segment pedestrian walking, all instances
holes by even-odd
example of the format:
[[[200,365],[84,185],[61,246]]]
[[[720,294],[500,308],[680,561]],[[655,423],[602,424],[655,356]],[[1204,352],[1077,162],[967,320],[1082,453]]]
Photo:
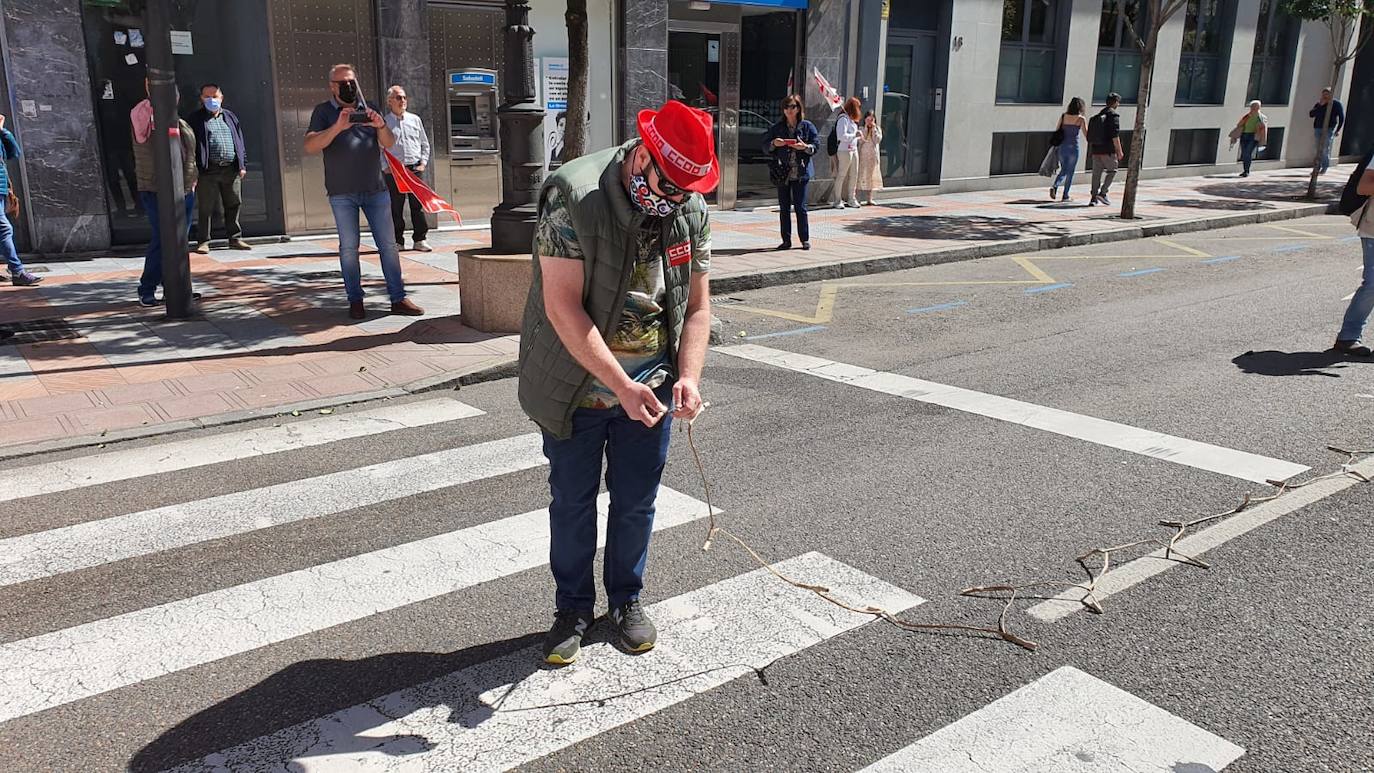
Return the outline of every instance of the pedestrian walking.
[[[1374,355],[1370,348],[1361,342],[1363,331],[1374,308],[1374,197],[1374,168],[1370,165],[1374,160],[1374,154],[1364,164],[1363,172],[1354,181],[1356,195],[1365,197],[1364,202],[1351,215],[1351,220],[1361,240],[1363,255],[1363,280],[1351,301],[1344,316],[1342,326],[1334,346],[1333,351],[1361,357],[1369,357]]]
[[[1058,148],[1059,171],[1050,189],[1050,200],[1055,199],[1059,188],[1062,183],[1063,189],[1061,201],[1066,202],[1071,200],[1070,191],[1080,154],[1079,143],[1079,134],[1086,134],[1087,124],[1082,114],[1085,106],[1082,98],[1074,97],[1060,117],[1055,132],[1054,142]]]
[[[604,461],[610,500],[603,578],[615,640],[630,653],[653,649],[658,632],[640,602],[660,480],[666,462],[672,417],[692,420],[703,407],[698,387],[710,333],[709,268],[712,239],[704,195],[715,189],[719,179],[711,115],[671,100],[659,110],[640,111],[637,140],[568,162],[546,179],[540,194],[532,279],[521,332],[518,395],[523,410],[542,430],[550,484],[550,565],[555,583],[555,618],[542,649],[547,663],[561,665],[576,661],[583,636],[593,624],[596,601],[593,567],[597,544],[597,497]]]
[[[422,179],[430,159],[430,142],[421,117],[408,111],[408,96],[402,86],[394,85],[387,92],[388,110],[385,121],[396,141],[390,151],[407,168]],[[391,201],[391,211],[397,249],[404,250],[405,212],[408,200],[412,226],[413,248],[421,252],[432,252],[427,240],[429,227],[424,209],[419,199],[413,193],[400,193],[388,166],[382,166]]]
[[[352,64],[335,64],[329,74],[330,99],[314,107],[304,142],[306,153],[323,153],[326,190],[339,236],[340,263],[351,319],[366,318],[361,279],[359,213],[366,218],[379,254],[393,313],[412,316],[423,315],[423,310],[407,298],[391,214],[391,201],[383,178],[381,150],[395,146],[395,137],[381,116],[365,104]]]
[[[792,212],[795,211],[798,236],[803,250],[809,250],[808,186],[814,172],[813,157],[819,146],[818,129],[805,118],[801,95],[793,94],[783,99],[782,106],[783,118],[771,126],[764,140],[764,152],[771,154],[770,179],[777,186],[782,241],[777,250],[786,250],[792,247]]]
[[[131,121],[136,178],[141,204],[149,222],[151,232],[143,269],[137,291],[138,305],[151,308],[158,305],[157,288],[162,285],[164,248],[175,251],[184,250],[193,220],[199,171],[196,158],[196,140],[194,132],[185,120],[178,118],[178,135],[181,145],[182,175],[185,215],[187,230],[185,234],[163,235],[161,231],[152,136],[154,129],[154,111],[150,99],[145,98],[131,110]],[[198,293],[193,293],[193,300],[200,297]],[[145,78],[145,92],[149,86]]]
[[[209,254],[213,216],[222,208],[226,238],[231,249],[248,250],[252,247],[243,240],[239,214],[241,207],[241,183],[247,173],[245,145],[240,121],[236,114],[224,106],[224,95],[218,84],[206,83],[200,89],[202,106],[193,113],[188,122],[193,130],[196,143],[196,162],[199,173],[198,193],[197,254]]]
[[[1098,204],[1109,206],[1108,192],[1124,155],[1120,138],[1120,123],[1117,109],[1120,103],[1120,95],[1113,92],[1108,94],[1104,108],[1089,121],[1086,134],[1092,161],[1091,206]]]
[[[1345,112],[1342,103],[1335,99],[1331,87],[1322,88],[1319,100],[1308,114],[1313,118],[1314,136],[1316,144],[1316,152],[1319,158],[1319,173],[1324,174],[1330,169],[1330,153],[1334,138],[1340,134],[1345,125]],[[1329,111],[1331,117],[1326,117]]]
[[[874,205],[874,194],[882,190],[883,186],[880,164],[880,151],[883,133],[877,122],[874,112],[870,110],[864,115],[860,129],[858,162],[859,166],[858,189],[865,192],[865,204]]]
[[[0,186],[0,200],[4,200],[4,206],[0,208],[0,249],[3,253],[10,277],[11,284],[15,286],[32,286],[41,282],[42,278],[33,274],[27,270],[19,257],[14,241],[14,229],[9,217],[18,213],[18,197],[14,193],[10,184],[7,162],[21,157],[21,149],[14,134],[5,127],[5,116],[0,113]]]
[[[858,208],[860,204],[857,197],[858,177],[859,170],[858,159],[861,112],[861,101],[855,97],[850,97],[844,104],[835,127],[837,139],[837,164],[835,180],[835,208],[849,207]]]
[[[1229,135],[1232,147],[1238,140],[1240,144],[1240,159],[1242,166],[1241,178],[1249,177],[1255,153],[1267,143],[1268,119],[1261,111],[1262,104],[1258,99],[1250,102],[1248,112],[1242,116]]]

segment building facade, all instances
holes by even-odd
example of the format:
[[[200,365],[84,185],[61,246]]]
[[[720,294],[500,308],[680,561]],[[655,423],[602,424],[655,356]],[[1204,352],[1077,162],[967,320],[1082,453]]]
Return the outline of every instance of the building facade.
[[[1049,133],[1069,99],[1081,96],[1093,113],[1111,90],[1123,95],[1122,129],[1133,126],[1141,59],[1110,0],[589,0],[589,148],[605,147],[633,135],[637,112],[677,98],[715,115],[723,181],[712,202],[723,209],[769,205],[774,199],[761,140],[788,91],[800,92],[823,136],[834,120],[812,77],[816,72],[875,112],[884,130],[882,169],[888,188],[916,193],[1033,186]],[[337,61],[356,64],[367,100],[381,107],[386,86],[403,84],[431,133],[430,182],[472,222],[484,221],[501,194],[495,122],[505,59],[503,0],[182,0],[175,4],[177,77],[184,115],[197,108],[199,84],[215,81],[245,123],[249,167],[241,218],[247,235],[302,235],[333,230],[320,157],[304,155],[300,143],[313,105],[328,98],[327,69]],[[142,26],[144,0],[0,0],[5,112],[26,153],[11,169],[24,205],[17,226],[21,249],[45,254],[91,251],[145,240],[148,227],[134,196],[128,112],[143,97]],[[1228,133],[1253,98],[1263,100],[1272,130],[1261,166],[1309,166],[1316,146],[1308,112],[1331,77],[1330,41],[1324,26],[1288,18],[1277,0],[1192,0],[1162,28],[1145,131],[1144,164],[1147,176],[1205,174],[1235,168]],[[546,108],[547,151],[556,166],[565,100],[567,41],[564,0],[530,0],[537,89]],[[1336,87],[1351,116],[1339,150],[1350,156],[1374,150],[1374,55],[1365,50]],[[813,197],[827,197],[829,165],[821,159]]]

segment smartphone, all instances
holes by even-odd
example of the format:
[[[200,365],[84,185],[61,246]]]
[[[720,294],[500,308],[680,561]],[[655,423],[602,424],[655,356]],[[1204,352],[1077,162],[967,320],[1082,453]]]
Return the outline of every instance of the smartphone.
[[[366,124],[370,122],[370,119],[366,110],[366,109],[360,107],[351,111],[349,117],[349,124]]]

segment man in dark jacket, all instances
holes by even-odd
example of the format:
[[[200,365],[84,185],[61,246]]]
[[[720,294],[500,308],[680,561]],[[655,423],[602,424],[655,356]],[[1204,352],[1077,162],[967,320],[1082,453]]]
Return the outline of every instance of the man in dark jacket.
[[[1330,152],[1334,137],[1340,133],[1344,126],[1345,114],[1342,102],[1334,99],[1332,88],[1322,88],[1320,99],[1308,114],[1313,118],[1314,134],[1318,154],[1320,158],[1320,173],[1325,174],[1330,168]],[[1328,122],[1327,116],[1328,108],[1331,114]]]
[[[223,107],[224,96],[218,84],[208,83],[201,87],[200,93],[203,106],[190,116],[189,122],[196,139],[196,163],[199,171],[198,236],[197,253],[208,254],[213,216],[222,203],[224,224],[230,248],[243,250],[252,249],[241,237],[242,231],[239,220],[241,204],[241,180],[246,174],[246,154],[240,121],[233,112]]]
[[[1120,163],[1124,156],[1120,139],[1120,124],[1117,109],[1120,103],[1120,96],[1114,92],[1107,95],[1106,104],[1102,111],[1090,121],[1088,131],[1089,148],[1092,160],[1092,181],[1090,207],[1097,204],[1110,205],[1107,192],[1114,179]]]

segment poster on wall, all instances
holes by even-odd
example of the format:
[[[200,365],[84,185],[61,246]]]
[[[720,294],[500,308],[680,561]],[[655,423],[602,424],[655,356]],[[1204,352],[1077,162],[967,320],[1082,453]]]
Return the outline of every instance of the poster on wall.
[[[546,169],[557,168],[562,162],[568,93],[568,59],[564,57],[542,57],[542,68],[541,91],[546,113],[544,121],[546,161]]]

